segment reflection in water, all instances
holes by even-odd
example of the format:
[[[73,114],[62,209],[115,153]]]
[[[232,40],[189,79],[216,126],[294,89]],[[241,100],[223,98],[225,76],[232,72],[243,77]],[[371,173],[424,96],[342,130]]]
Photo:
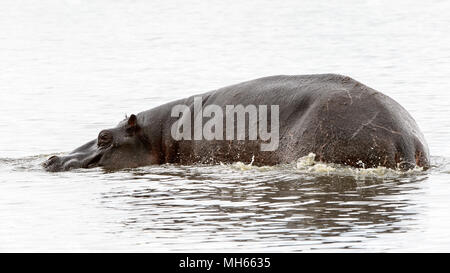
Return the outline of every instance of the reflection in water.
[[[219,245],[228,242],[235,247],[241,245],[252,246],[252,241],[256,247],[263,245],[268,248],[291,250],[309,249],[306,245],[316,248],[321,248],[337,242],[348,248],[366,238],[374,238],[380,233],[406,232],[410,226],[404,223],[416,217],[417,211],[410,195],[420,191],[420,184],[427,178],[427,174],[385,180],[374,177],[369,177],[358,180],[354,177],[321,176],[302,174],[281,167],[266,171],[253,170],[239,171],[226,166],[183,166],[165,165],[121,172],[120,177],[126,174],[133,182],[110,190],[102,194],[102,203],[110,208],[127,211],[127,217],[122,222],[124,228],[162,235],[157,240],[176,245],[175,250],[193,250],[207,246],[214,242]],[[182,236],[187,245],[177,244]],[[155,237],[149,241],[140,243],[155,244]]]

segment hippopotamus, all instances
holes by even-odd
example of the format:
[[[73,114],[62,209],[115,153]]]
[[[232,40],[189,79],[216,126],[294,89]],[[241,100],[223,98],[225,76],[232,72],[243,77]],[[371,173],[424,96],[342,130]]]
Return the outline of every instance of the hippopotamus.
[[[315,160],[360,168],[376,167],[381,166],[406,170],[419,166],[426,169],[430,166],[429,149],[424,137],[412,116],[399,104],[391,98],[347,76],[335,74],[319,74],[315,75],[282,75],[266,77],[244,82],[164,104],[149,110],[125,118],[116,127],[100,131],[99,136],[64,156],[51,156],[43,165],[47,171],[62,171],[77,168],[101,167],[111,170],[169,163],[178,164],[210,164],[239,162],[251,162],[255,165],[274,165],[294,162],[298,159],[311,153],[315,153]],[[231,104],[244,111],[243,119],[230,122],[223,120],[224,112],[233,116],[239,114],[228,109]],[[259,120],[251,113],[260,110]],[[248,130],[242,131],[242,121]],[[262,118],[265,111],[266,124]]]

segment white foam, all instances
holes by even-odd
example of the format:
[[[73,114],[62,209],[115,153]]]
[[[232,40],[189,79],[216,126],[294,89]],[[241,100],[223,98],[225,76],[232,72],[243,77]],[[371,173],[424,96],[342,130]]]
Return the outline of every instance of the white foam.
[[[265,171],[272,170],[276,169],[276,166],[253,166],[254,158],[254,156],[253,155],[251,162],[248,164],[246,164],[242,162],[237,162],[233,163],[230,165],[221,163],[222,166],[228,166],[232,168],[233,169],[244,171],[251,170]]]
[[[338,164],[328,163],[321,162],[315,161],[315,153],[311,153],[306,156],[299,158],[296,163],[295,169],[301,172],[305,172],[315,174],[338,175],[361,177],[383,177],[381,178],[390,177],[397,177],[401,175],[408,174],[417,174],[423,172],[423,167],[416,166],[412,169],[405,171],[398,168],[394,169],[388,168],[381,166],[374,168],[364,168],[365,164],[362,162],[360,162],[361,168],[357,168]]]
[[[380,177],[378,178],[396,177],[407,174],[418,174],[423,172],[423,167],[416,166],[412,169],[405,171],[398,168],[394,169],[388,168],[381,166],[374,168],[364,168],[365,164],[362,162],[360,162],[361,168],[357,168],[338,164],[318,162],[314,160],[316,155],[313,152],[308,155],[298,159],[295,168],[300,171],[316,174],[339,175],[347,176],[364,177]]]
[[[365,168],[363,162],[361,162],[361,168],[358,168],[331,163],[326,163],[315,160],[316,155],[313,153],[309,153],[308,155],[300,158],[294,163],[274,166],[253,166],[254,159],[248,164],[241,162],[236,162],[230,165],[221,164],[241,171],[255,170],[260,171],[265,171],[277,169],[286,169],[295,171],[297,173],[302,173],[316,175],[324,175],[353,176],[358,178],[365,177],[387,178],[398,177],[406,174],[419,174],[423,172],[423,167],[416,166],[412,169],[405,171],[398,168],[394,169],[388,168],[381,166],[374,168]]]

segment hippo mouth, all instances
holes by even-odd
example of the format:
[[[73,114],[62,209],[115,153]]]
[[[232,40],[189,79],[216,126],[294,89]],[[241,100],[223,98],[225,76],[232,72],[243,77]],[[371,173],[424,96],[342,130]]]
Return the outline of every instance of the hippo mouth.
[[[86,160],[84,164],[82,164],[81,168],[93,168],[98,167],[101,160],[103,156],[103,153],[99,153],[90,159]]]

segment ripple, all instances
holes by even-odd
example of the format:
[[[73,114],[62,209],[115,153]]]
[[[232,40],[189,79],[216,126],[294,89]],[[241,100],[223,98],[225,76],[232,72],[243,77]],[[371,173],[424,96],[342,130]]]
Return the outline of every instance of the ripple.
[[[87,196],[91,207],[108,216],[100,230],[104,236],[110,235],[127,234],[126,245],[136,241],[135,248],[153,246],[156,241],[159,249],[193,251],[188,245],[195,245],[197,249],[220,249],[220,245],[233,248],[254,249],[261,247],[274,250],[339,249],[355,248],[371,239],[392,234],[406,234],[414,227],[424,209],[424,205],[416,199],[425,194],[424,183],[430,175],[445,175],[450,161],[448,158],[432,157],[433,166],[429,171],[385,176],[370,175],[366,176],[352,175],[346,171],[321,173],[298,169],[296,164],[273,166],[264,168],[238,164],[204,165],[185,166],[170,164],[129,169],[113,172],[105,172],[100,168],[57,173],[46,173],[39,164],[49,155],[40,155],[16,159],[0,158],[1,171],[10,170],[9,175],[13,177],[29,175],[42,177],[41,187],[51,196],[63,190]],[[1,204],[5,207],[27,206],[27,200],[21,199],[14,201],[8,198]],[[37,190],[25,181],[16,185],[8,184],[9,190],[22,191],[26,188],[32,191]],[[54,181],[54,186],[47,181]]]

